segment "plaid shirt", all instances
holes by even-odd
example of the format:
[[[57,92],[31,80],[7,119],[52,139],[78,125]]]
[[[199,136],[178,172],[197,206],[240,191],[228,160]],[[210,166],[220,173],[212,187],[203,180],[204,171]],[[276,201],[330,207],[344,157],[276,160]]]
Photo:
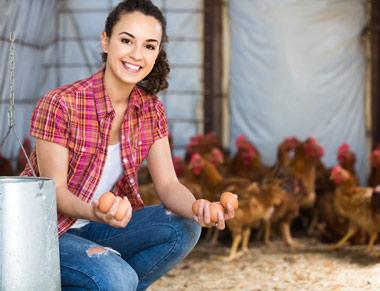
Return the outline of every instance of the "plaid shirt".
[[[63,86],[50,91],[40,99],[32,115],[30,130],[30,134],[36,138],[59,144],[69,149],[68,173],[67,184],[70,191],[84,201],[89,202],[99,182],[106,158],[112,120],[116,117],[109,98],[104,92],[103,81],[104,70],[101,70],[87,79],[78,81],[70,85]],[[141,164],[148,154],[150,147],[155,141],[168,135],[168,128],[164,109],[162,104],[156,96],[147,94],[142,88],[135,86],[131,93],[121,129],[121,155],[124,173],[120,180],[116,183],[112,191],[117,196],[127,196],[134,210],[145,206],[138,192],[137,172]],[[58,231],[61,236],[76,220],[58,213]],[[39,175],[35,148],[31,155],[31,163],[37,175]],[[27,165],[21,176],[33,176],[31,169]]]

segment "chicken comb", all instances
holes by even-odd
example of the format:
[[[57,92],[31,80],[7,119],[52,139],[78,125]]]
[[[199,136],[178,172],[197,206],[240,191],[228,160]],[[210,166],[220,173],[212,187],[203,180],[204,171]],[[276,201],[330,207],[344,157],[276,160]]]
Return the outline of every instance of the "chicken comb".
[[[201,155],[198,153],[196,153],[191,156],[191,159],[188,166],[195,175],[200,175],[202,171],[203,165],[203,161]]]
[[[198,153],[194,153],[191,157],[190,164],[193,164],[198,162],[202,160],[202,158],[200,154]]]
[[[242,147],[248,143],[247,138],[243,135],[239,135],[241,136],[238,136],[235,142],[235,144],[237,148],[241,148]]]
[[[203,137],[204,136],[200,134],[198,135],[192,136],[190,139],[189,146],[198,146],[200,142]]]
[[[319,159],[324,155],[324,148],[319,144],[318,143],[314,137],[310,137],[308,138],[307,138],[304,144],[307,154],[315,157]]]
[[[310,137],[306,139],[306,143],[312,144],[316,144],[317,142],[315,138],[314,137]]]
[[[212,154],[216,161],[220,164],[222,164],[224,161],[224,156],[220,149],[216,148],[215,147],[212,151]]]
[[[342,168],[340,165],[337,165],[333,167],[331,171],[332,175],[335,175],[341,173],[343,169]]]
[[[350,147],[349,144],[345,143],[341,144],[338,148],[338,154],[343,153],[349,152],[350,151]]]
[[[282,144],[283,145],[287,148],[290,149],[294,149],[300,142],[301,141],[294,136],[289,136],[291,137],[287,137]]]

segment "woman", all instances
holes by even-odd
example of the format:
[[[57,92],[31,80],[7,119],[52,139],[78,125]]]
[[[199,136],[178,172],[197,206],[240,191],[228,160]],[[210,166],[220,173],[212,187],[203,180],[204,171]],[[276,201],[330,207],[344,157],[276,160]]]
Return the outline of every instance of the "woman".
[[[127,0],[119,4],[109,15],[101,39],[105,67],[89,78],[49,91],[39,102],[33,114],[30,133],[36,138],[36,149],[31,156],[32,166],[38,175],[54,179],[56,186],[61,274],[63,290],[143,290],[168,271],[191,251],[199,238],[201,226],[211,227],[208,204],[201,204],[199,212],[194,215],[191,209],[195,198],[178,180],[175,174],[169,148],[167,122],[162,104],[154,94],[168,87],[167,78],[169,69],[164,48],[166,40],[166,22],[160,10],[149,1]],[[162,205],[144,208],[137,187],[137,171],[145,157]],[[98,208],[100,195],[110,190],[117,196],[108,213],[102,213]],[[229,205],[227,213],[218,213],[218,228],[223,230],[225,220],[234,217],[233,209]],[[115,216],[121,203],[128,204],[120,221]],[[32,175],[31,169],[27,167],[22,175]]]

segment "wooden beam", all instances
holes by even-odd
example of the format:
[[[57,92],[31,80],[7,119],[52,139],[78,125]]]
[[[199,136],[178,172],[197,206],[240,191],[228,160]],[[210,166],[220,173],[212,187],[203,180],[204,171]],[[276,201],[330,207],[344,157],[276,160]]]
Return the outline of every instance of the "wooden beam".
[[[223,55],[222,56],[223,41],[222,10],[223,0],[206,0],[204,3],[204,133],[214,131],[221,140],[222,136],[222,117],[222,95]]]
[[[371,16],[369,28],[369,31],[371,43],[371,102],[372,124],[372,132],[373,148],[380,142],[380,2],[376,0],[371,0]]]

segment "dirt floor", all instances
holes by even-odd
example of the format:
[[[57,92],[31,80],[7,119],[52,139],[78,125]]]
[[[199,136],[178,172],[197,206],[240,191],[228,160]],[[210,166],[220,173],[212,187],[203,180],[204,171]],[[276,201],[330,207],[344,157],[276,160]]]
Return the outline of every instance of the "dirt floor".
[[[220,245],[216,247],[211,247],[202,239],[191,254],[181,263],[164,277],[151,286],[150,291],[169,290],[260,290],[331,290],[335,291],[356,290],[380,290],[380,258],[363,254],[366,246],[350,246],[338,251],[328,251],[325,244],[319,243],[312,239],[300,240],[306,247],[301,250],[289,249],[280,241],[274,241],[270,247],[255,242],[251,244],[250,252],[231,262],[224,262],[218,257],[227,255],[229,248],[225,245]],[[375,248],[380,250],[379,245]]]

